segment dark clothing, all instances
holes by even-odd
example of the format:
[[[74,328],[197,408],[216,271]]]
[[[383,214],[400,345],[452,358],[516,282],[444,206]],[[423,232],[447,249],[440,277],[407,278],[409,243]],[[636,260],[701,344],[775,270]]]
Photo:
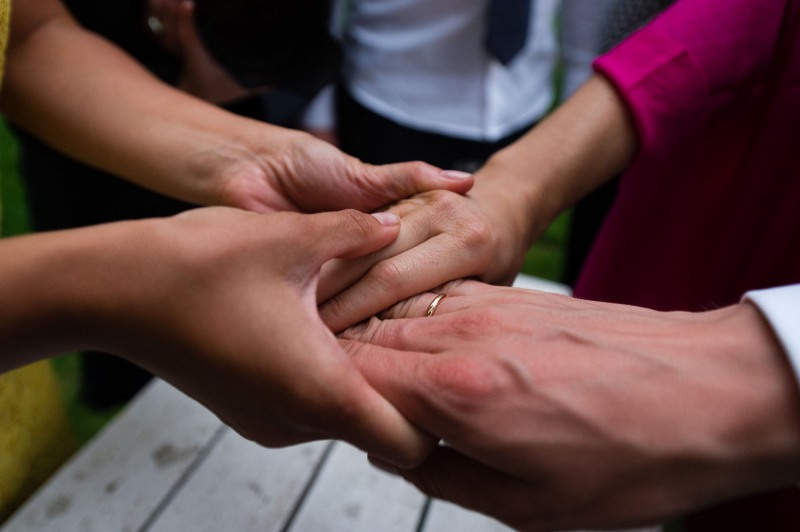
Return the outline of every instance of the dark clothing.
[[[444,169],[460,170],[473,173],[496,151],[515,141],[532,127],[532,124],[496,142],[484,142],[462,139],[408,128],[381,116],[364,107],[349,95],[346,90],[340,86],[337,91],[336,111],[340,146],[343,151],[371,164],[387,164],[415,160],[421,160]]]

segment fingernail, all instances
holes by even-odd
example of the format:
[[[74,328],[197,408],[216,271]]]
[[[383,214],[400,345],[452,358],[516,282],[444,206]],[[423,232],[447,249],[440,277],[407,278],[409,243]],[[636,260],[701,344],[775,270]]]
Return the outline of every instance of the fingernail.
[[[472,174],[466,172],[455,170],[444,170],[440,172],[441,176],[449,179],[458,180],[464,180],[472,177]]]
[[[377,469],[391,475],[395,476],[399,476],[398,469],[393,465],[380,459],[369,456],[368,459],[370,464]]]
[[[394,213],[388,212],[376,212],[370,214],[379,221],[382,225],[387,226],[392,226],[400,224],[400,219],[398,215]]]

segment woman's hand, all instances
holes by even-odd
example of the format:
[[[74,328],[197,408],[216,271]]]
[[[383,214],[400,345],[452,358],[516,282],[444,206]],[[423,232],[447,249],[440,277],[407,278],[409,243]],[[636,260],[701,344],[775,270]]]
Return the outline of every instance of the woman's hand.
[[[319,299],[325,302],[320,310],[325,320],[334,330],[340,330],[418,292],[458,278],[473,277],[492,283],[509,283],[518,271],[526,250],[543,232],[553,219],[585,194],[623,170],[635,155],[637,147],[636,131],[625,106],[610,83],[600,76],[593,76],[577,93],[518,141],[493,155],[476,176],[475,186],[467,198],[458,198],[445,194],[432,194],[402,204],[399,209],[405,216],[401,236],[394,245],[380,253],[352,264],[326,267]]]
[[[471,177],[454,180],[428,164],[410,163],[377,167],[364,164],[326,143],[307,134],[240,117],[160,82],[120,49],[78,25],[58,0],[19,0],[14,7],[2,97],[2,110],[13,121],[56,148],[84,162],[164,194],[198,205],[225,205],[261,212],[284,210],[313,212],[351,208],[368,212],[417,193],[439,189],[465,193],[472,185]]]
[[[467,196],[445,191],[426,192],[398,202],[388,210],[402,218],[401,234],[393,244],[374,254],[354,260],[337,260],[325,265],[318,295],[321,302],[320,313],[326,323],[336,332],[367,318],[402,300],[455,279],[474,278],[493,284],[511,284],[519,271],[529,245],[546,227],[547,218],[542,209],[530,208],[534,201],[526,183],[528,176],[509,174],[491,162],[476,174],[476,186]]]
[[[213,167],[219,177],[215,200],[215,204],[228,205],[260,212],[287,210],[303,212],[317,212],[350,208],[369,212],[418,193],[441,189],[461,194],[467,193],[473,184],[473,176],[459,172],[444,171],[423,162],[409,162],[378,166],[366,164],[344,153],[334,146],[307,133],[272,127],[272,131],[267,131],[267,126],[256,122],[253,128],[244,128],[239,133],[240,144],[250,147],[244,150],[234,146],[226,147],[198,156],[198,163]]]
[[[432,441],[409,423],[367,383],[318,316],[315,293],[320,265],[335,257],[357,257],[384,247],[398,235],[398,218],[388,214],[372,216],[354,211],[306,215],[287,213],[262,215],[226,208],[191,210],[174,218],[126,222],[5,240],[0,245],[4,259],[0,275],[0,289],[4,302],[0,318],[0,368],[7,369],[39,358],[73,350],[92,348],[121,355],[170,382],[199,401],[247,438],[267,446],[280,446],[324,438],[342,439],[401,466],[417,465],[432,448]]]
[[[395,306],[382,316],[342,333],[345,345],[367,380],[412,421],[446,442],[420,468],[395,471],[427,493],[491,515],[516,528],[530,530],[617,528],[654,523],[719,501],[796,482],[800,475],[800,402],[793,374],[776,339],[754,305],[746,303],[705,313],[664,313],[636,307],[591,302],[526,290],[492,287],[469,281],[453,283]],[[447,294],[430,317],[423,317],[438,291]]]

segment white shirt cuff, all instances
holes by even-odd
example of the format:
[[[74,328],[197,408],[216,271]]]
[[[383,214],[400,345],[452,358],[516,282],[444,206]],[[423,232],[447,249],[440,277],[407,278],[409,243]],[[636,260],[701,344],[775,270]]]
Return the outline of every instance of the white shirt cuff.
[[[799,383],[800,381],[800,284],[746,292],[744,299],[754,303],[760,310],[769,323],[783,347],[789,361],[793,368]]]

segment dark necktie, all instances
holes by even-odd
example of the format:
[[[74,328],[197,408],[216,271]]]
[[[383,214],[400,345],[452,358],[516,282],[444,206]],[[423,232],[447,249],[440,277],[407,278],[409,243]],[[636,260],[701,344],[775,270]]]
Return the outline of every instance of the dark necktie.
[[[534,0],[489,0],[487,20],[486,49],[503,64],[508,64],[520,50],[524,47],[527,37],[530,20],[530,11]]]

